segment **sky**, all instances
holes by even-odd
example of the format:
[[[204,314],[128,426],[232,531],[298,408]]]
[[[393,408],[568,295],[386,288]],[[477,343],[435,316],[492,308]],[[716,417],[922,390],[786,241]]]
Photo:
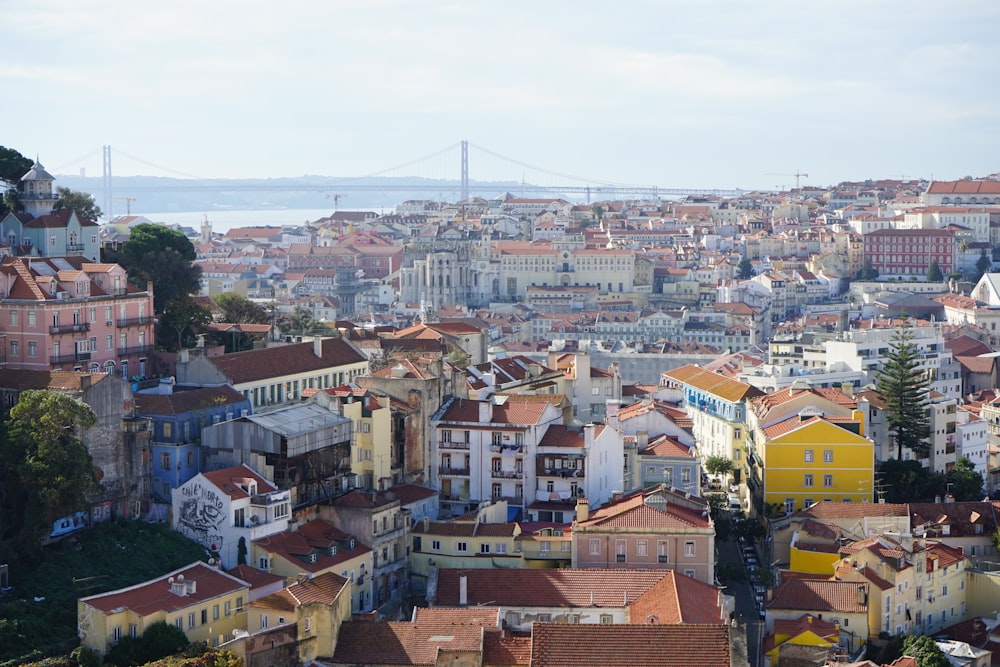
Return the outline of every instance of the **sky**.
[[[589,182],[722,189],[791,187],[798,172],[803,184],[823,185],[864,178],[959,178],[1000,172],[1000,88],[998,84],[1000,1],[846,0],[823,2],[753,0],[550,0],[424,0],[174,0],[154,3],[131,0],[36,0],[0,3],[0,25],[6,26],[0,63],[0,99],[6,116],[0,144],[42,161],[53,173],[101,175],[101,146],[112,145],[114,175],[229,177],[360,176],[375,173],[458,178],[460,141],[469,140],[471,178],[545,180],[533,167]],[[521,167],[492,157],[492,153],[515,159]],[[549,174],[551,182],[577,182]],[[408,172],[395,168],[415,160]]]

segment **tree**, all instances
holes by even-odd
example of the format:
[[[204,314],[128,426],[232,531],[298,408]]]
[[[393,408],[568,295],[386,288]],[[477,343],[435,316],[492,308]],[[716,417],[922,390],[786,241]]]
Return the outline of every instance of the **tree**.
[[[0,180],[4,181],[9,187],[16,187],[22,177],[30,170],[33,165],[33,161],[15,150],[0,145]]]
[[[752,278],[754,275],[753,265],[748,256],[744,255],[741,259],[737,267],[737,279],[746,280]]]
[[[197,327],[206,325],[212,320],[210,311],[196,304],[190,296],[185,295],[167,303],[164,309],[160,324],[161,328],[169,329],[176,333],[176,338],[178,350],[183,348],[183,333],[190,327]]]
[[[101,490],[89,452],[77,435],[79,429],[92,427],[96,422],[95,414],[89,406],[59,392],[29,390],[21,393],[18,402],[10,411],[6,425],[7,437],[0,439],[0,517],[8,517],[11,521],[7,524],[0,523],[0,539],[11,540],[27,553],[35,553],[55,520],[87,508],[87,495]]]
[[[124,636],[110,648],[105,658],[105,664],[121,667],[127,667],[131,665],[143,665],[178,653],[189,647],[190,641],[182,630],[173,624],[168,624],[163,621],[159,621],[147,627],[141,636],[136,637]]]
[[[222,311],[223,321],[227,323],[242,323],[265,324],[270,321],[270,316],[264,307],[246,298],[231,292],[221,294],[214,300]]]
[[[908,448],[919,458],[925,458],[928,454],[929,419],[925,412],[929,383],[919,365],[919,350],[912,341],[913,335],[911,326],[907,324],[895,331],[890,344],[890,349],[882,369],[876,372],[876,391],[886,404],[885,410],[889,431],[894,435],[897,448],[897,458],[902,459],[903,447]]]
[[[710,474],[720,476],[726,476],[733,472],[733,464],[731,460],[726,457],[719,455],[713,455],[704,460],[704,469]]]
[[[294,335],[298,336],[309,335],[330,335],[331,331],[325,324],[314,318],[310,310],[302,306],[296,306],[285,320],[280,325],[281,331],[287,335]]]
[[[98,220],[103,214],[99,206],[97,206],[94,196],[88,193],[73,191],[65,187],[57,187],[56,193],[58,198],[53,207],[53,212],[64,211],[74,211],[78,218],[94,221]]]
[[[904,637],[902,644],[902,654],[916,659],[918,667],[950,667],[950,663],[945,655],[937,645],[932,637],[925,635],[916,636],[912,635]]]
[[[880,273],[873,267],[869,258],[865,258],[862,267],[858,273],[858,279],[864,281],[869,281],[876,280]]]
[[[167,303],[200,291],[201,268],[193,264],[196,254],[192,243],[182,232],[161,225],[141,224],[132,228],[129,239],[123,246],[118,260],[128,272],[130,281],[141,288],[145,288],[147,282],[152,282],[154,287],[154,308],[157,313],[163,312]]]
[[[878,469],[879,478],[885,489],[885,500],[890,503],[923,502],[932,502],[936,496],[943,496],[946,490],[946,481],[944,473],[936,473],[925,467],[915,460],[905,460],[891,459],[881,463]]]
[[[944,277],[940,267],[936,260],[932,260],[927,270],[926,278],[928,282],[941,282]]]
[[[960,457],[953,468],[946,472],[945,476],[948,489],[953,495],[957,501],[971,501],[982,500],[984,496],[983,489],[983,476],[975,470],[975,466],[968,457]]]
[[[987,250],[983,248],[977,261],[975,266],[977,273],[976,282],[986,273],[992,269],[992,258],[987,254]]]

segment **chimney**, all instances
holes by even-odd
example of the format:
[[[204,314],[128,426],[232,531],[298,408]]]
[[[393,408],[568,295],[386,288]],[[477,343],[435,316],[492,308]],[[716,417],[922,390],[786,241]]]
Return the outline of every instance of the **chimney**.
[[[493,403],[492,399],[478,401],[479,415],[479,422],[486,424],[492,422],[493,414]]]
[[[595,426],[593,423],[589,423],[583,426],[584,438],[584,446],[585,450],[591,450],[594,444]]]
[[[841,386],[842,393],[848,396],[853,396],[853,383],[844,382]]]
[[[323,339],[320,337],[315,337],[313,340],[313,352],[317,358],[323,358],[323,349],[322,351],[323,343]]]
[[[459,576],[459,606],[468,606],[468,588],[467,575],[464,574]]]
[[[857,604],[861,606],[867,606],[868,601],[868,597],[866,587],[863,585],[859,585],[857,589]]]
[[[637,451],[641,452],[648,446],[649,442],[649,436],[648,431],[640,431],[636,433],[637,445]]]
[[[576,520],[579,522],[587,521],[589,518],[589,499],[582,497],[577,499],[576,508]]]
[[[88,373],[80,376],[80,391],[87,391],[91,386],[92,380],[92,376]]]

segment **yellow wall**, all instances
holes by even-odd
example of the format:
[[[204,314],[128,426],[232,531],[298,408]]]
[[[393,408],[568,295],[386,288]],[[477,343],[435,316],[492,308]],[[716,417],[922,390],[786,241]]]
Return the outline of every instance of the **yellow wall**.
[[[515,536],[503,537],[478,537],[436,535],[413,532],[412,537],[421,537],[421,552],[411,549],[410,560],[411,575],[426,577],[431,566],[430,560],[434,561],[433,566],[441,568],[494,568],[494,559],[507,567],[525,567],[519,553],[515,553]],[[480,555],[480,546],[483,542],[490,545],[490,555]],[[466,542],[469,548],[464,552],[458,552],[458,542]],[[506,554],[497,554],[497,544],[505,544]],[[431,548],[435,539],[440,542],[440,549]]]
[[[150,625],[162,621],[173,626],[179,617],[185,634],[192,642],[203,641],[213,644],[222,636],[224,641],[230,639],[235,629],[246,629],[246,614],[243,607],[249,600],[249,589],[242,589],[237,592],[195,604],[170,613],[158,612],[143,617],[129,610],[107,615],[82,601],[78,601],[78,620],[82,636],[81,643],[103,654],[113,643],[113,632],[116,627],[121,627],[121,637],[129,636],[131,624],[135,624],[137,634],[141,636]],[[190,626],[189,615],[194,612],[194,627]],[[202,623],[202,610],[207,612],[206,622]],[[229,615],[225,614],[227,601],[229,605]],[[218,607],[218,618],[214,618]]]
[[[764,484],[765,502],[783,505],[786,498],[795,498],[795,510],[803,509],[803,502],[810,497],[815,503],[829,498],[836,502],[849,501],[854,503],[872,500],[874,475],[874,447],[871,441],[828,422],[821,420],[764,442],[759,452],[764,466]],[[812,474],[813,482],[811,487],[805,485],[805,474]],[[832,474],[832,486],[824,486],[824,477]],[[832,461],[824,461],[825,451],[832,451]],[[812,462],[806,462],[806,450],[812,450]]]
[[[377,478],[391,475],[391,445],[392,441],[391,424],[391,412],[387,405],[372,411],[370,417],[363,417],[363,402],[359,400],[352,403],[343,404],[343,416],[353,421],[355,440],[352,444],[351,461],[352,474],[368,475],[377,486]],[[382,399],[388,404],[388,397]]]
[[[801,550],[793,546],[790,550],[790,559],[789,570],[793,572],[817,574],[832,576],[834,571],[834,565],[840,556],[836,553],[807,550]]]

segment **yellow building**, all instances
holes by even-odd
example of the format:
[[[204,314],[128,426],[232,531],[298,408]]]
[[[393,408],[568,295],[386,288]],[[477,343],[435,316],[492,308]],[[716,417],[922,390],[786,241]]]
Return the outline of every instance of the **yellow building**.
[[[525,567],[517,548],[519,544],[517,539],[521,532],[519,524],[507,521],[508,505],[506,501],[501,500],[450,521],[432,521],[426,518],[415,524],[411,531],[412,545],[410,552],[410,575],[415,579],[424,581],[432,568],[493,568],[497,567],[516,568]]]
[[[214,646],[232,639],[235,630],[246,630],[247,622],[244,604],[249,598],[249,584],[203,562],[198,562],[139,585],[78,599],[78,632],[82,644],[103,654],[124,636],[140,637],[150,625],[160,622],[174,625],[183,631],[191,642],[202,641]]]
[[[820,657],[833,658],[833,652],[839,647],[840,629],[838,625],[811,614],[805,614],[797,619],[780,619],[774,621],[774,634],[765,638],[763,652],[769,658],[771,667],[781,666],[783,657],[788,662],[798,663],[801,658],[807,656],[813,659]]]
[[[374,566],[372,549],[358,541],[356,537],[345,533],[323,519],[314,519],[295,530],[273,535],[252,542],[251,563],[261,570],[285,577],[289,581],[297,580],[304,572],[310,579],[330,572],[347,579],[352,584],[349,596],[351,600],[351,609],[358,612],[370,610],[373,605],[372,574]]]
[[[808,410],[767,427],[756,437],[749,479],[760,482],[760,488],[753,491],[763,496],[764,503],[789,513],[808,507],[815,502],[827,501],[859,503],[871,501],[874,487],[874,444],[864,433],[864,423],[857,417],[823,417]]]
[[[254,633],[285,625],[295,624],[300,664],[308,664],[319,657],[333,655],[342,622],[351,620],[351,586],[348,580],[335,574],[328,572],[313,578],[302,577],[280,591],[251,602],[248,606],[248,629]]]

